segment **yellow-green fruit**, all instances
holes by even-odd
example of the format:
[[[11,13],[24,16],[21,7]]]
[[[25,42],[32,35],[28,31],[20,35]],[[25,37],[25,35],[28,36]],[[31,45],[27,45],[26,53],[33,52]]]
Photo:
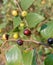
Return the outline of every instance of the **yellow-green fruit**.
[[[22,14],[22,18],[23,17],[27,16],[27,11],[22,11],[21,16]]]
[[[13,16],[17,16],[18,14],[17,10],[13,10],[12,13]]]
[[[19,35],[18,33],[14,33],[13,37],[14,39],[18,39]]]
[[[25,24],[22,22],[21,24],[20,22],[20,27],[24,27]]]
[[[6,37],[5,36],[7,35],[3,34],[2,39],[5,40],[6,40]]]
[[[43,4],[45,4],[47,2],[44,0],[40,3]]]
[[[28,53],[29,51],[28,50],[24,50],[24,53]]]
[[[2,39],[4,40],[8,40],[9,36],[8,34],[3,34]]]
[[[2,32],[1,28],[0,30],[0,34]]]

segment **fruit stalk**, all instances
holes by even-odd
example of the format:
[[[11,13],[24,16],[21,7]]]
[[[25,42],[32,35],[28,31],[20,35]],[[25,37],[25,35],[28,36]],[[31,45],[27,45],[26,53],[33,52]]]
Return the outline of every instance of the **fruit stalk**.
[[[22,12],[22,10],[20,6],[18,1],[16,0],[16,4],[18,7],[21,14]],[[24,21],[25,21],[27,28],[28,26],[28,24],[24,16],[23,22]]]
[[[48,47],[50,47],[48,44],[36,41],[37,40],[28,40],[20,39],[24,42],[33,42],[34,44],[41,45]],[[6,40],[2,45],[1,47],[2,49],[4,45],[8,42],[17,42],[19,40],[13,39],[8,39],[10,40]]]

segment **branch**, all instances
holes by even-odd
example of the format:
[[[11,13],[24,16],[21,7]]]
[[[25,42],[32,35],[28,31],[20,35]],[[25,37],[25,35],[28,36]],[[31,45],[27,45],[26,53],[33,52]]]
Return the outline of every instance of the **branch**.
[[[50,47],[48,44],[36,41],[37,40],[26,40],[22,39],[24,43],[25,42],[33,42],[35,44],[39,45],[43,45],[47,47]],[[8,42],[17,42],[17,40],[15,39],[8,39],[10,40],[6,40],[2,45],[1,48]]]
[[[21,14],[22,12],[22,10],[20,6],[18,1],[16,0],[16,4],[18,7]],[[28,24],[24,16],[23,22],[24,21],[25,21],[27,28],[28,26]]]

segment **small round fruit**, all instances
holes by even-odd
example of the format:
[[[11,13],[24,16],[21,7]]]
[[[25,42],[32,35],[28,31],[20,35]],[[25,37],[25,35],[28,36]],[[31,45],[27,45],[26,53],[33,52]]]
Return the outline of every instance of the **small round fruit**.
[[[48,40],[48,44],[53,44],[53,38],[49,38]]]
[[[20,27],[24,27],[25,24],[22,22],[21,24],[20,22]]]
[[[28,50],[24,50],[24,53],[28,53]]]
[[[4,39],[2,40],[8,40],[9,36],[8,34],[3,34],[2,38]]]
[[[17,16],[18,14],[17,10],[13,10],[12,13],[13,16]]]
[[[18,39],[19,36],[17,32],[13,34],[13,38],[16,39]]]
[[[2,32],[1,28],[0,30],[0,34]]]
[[[31,35],[31,31],[29,29],[25,29],[24,31],[24,35],[29,36]]]
[[[45,4],[47,2],[44,0],[40,3],[43,4]]]
[[[23,46],[23,40],[19,39],[18,41],[17,39],[17,44],[21,46],[22,44]]]
[[[21,16],[22,14],[22,18],[23,17],[27,16],[27,11],[22,11]]]

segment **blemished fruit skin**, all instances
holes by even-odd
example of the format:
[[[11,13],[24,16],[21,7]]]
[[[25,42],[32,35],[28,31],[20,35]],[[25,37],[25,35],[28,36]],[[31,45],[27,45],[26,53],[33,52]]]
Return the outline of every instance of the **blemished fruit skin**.
[[[13,16],[17,16],[18,14],[17,10],[13,10],[12,13]]]
[[[3,34],[2,39],[4,40],[8,40],[9,39],[9,35],[7,34]]]
[[[16,39],[18,39],[19,35],[17,32],[13,34],[13,38]]]
[[[53,38],[49,38],[48,41],[49,46],[50,45],[53,44]]]
[[[25,29],[24,31],[24,35],[29,36],[31,35],[31,31],[29,29]]]
[[[17,44],[21,46],[22,44],[23,46],[23,40],[19,39],[18,41],[17,39]]]
[[[22,11],[21,16],[22,14],[22,18],[23,17],[27,16],[27,11]]]

